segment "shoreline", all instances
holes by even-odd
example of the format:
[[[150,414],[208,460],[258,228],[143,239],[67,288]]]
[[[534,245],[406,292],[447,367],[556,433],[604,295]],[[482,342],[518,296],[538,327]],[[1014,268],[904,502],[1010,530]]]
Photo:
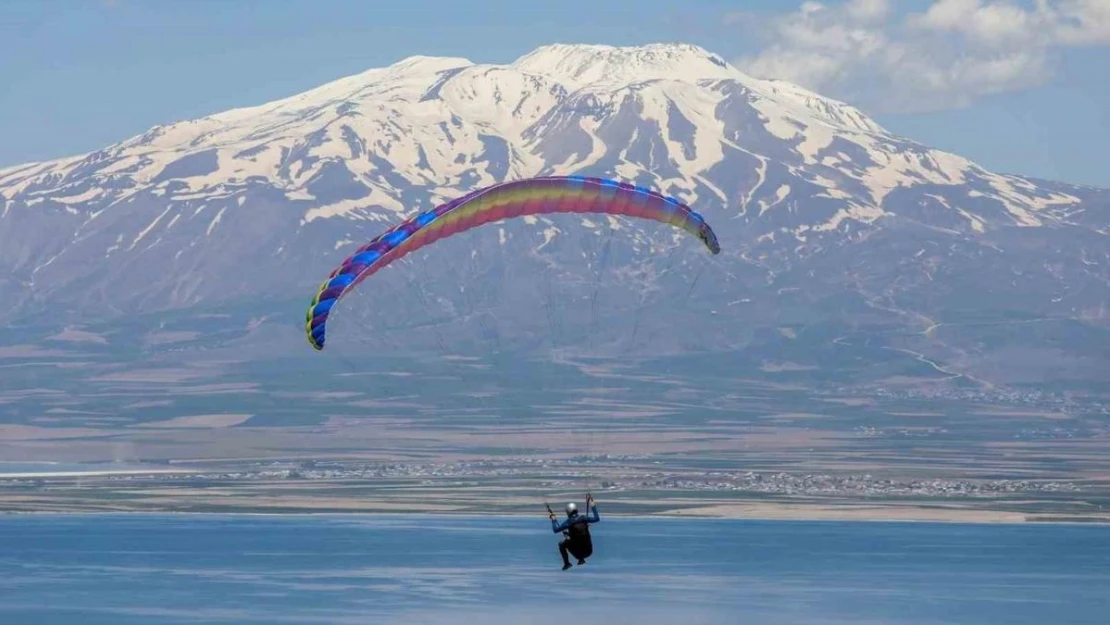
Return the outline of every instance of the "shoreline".
[[[315,516],[419,515],[425,518],[458,518],[476,515],[505,518],[546,517],[542,502],[580,501],[585,495],[581,476],[560,474],[551,467],[485,465],[456,467],[420,466],[408,471],[389,466],[394,475],[377,468],[333,469],[278,463],[266,466],[102,466],[74,472],[72,465],[0,475],[11,482],[0,487],[0,514],[73,515],[165,514]],[[1001,483],[977,489],[975,482],[926,481],[895,483],[866,475],[874,484],[849,477],[800,475],[731,476],[732,482],[700,470],[680,469],[660,474],[655,466],[645,468],[620,465],[596,467],[601,505],[607,517],[636,519],[671,518],[679,519],[820,522],[990,524],[1110,524],[1110,484],[1077,485],[1067,482],[1037,490],[1038,485]]]
[[[790,515],[715,515],[668,511],[656,513],[607,512],[603,518],[616,518],[640,521],[681,519],[702,522],[714,521],[772,523],[839,523],[1036,526],[1110,526],[1110,516],[1103,517],[1064,519],[1062,515],[1045,514],[1043,519],[1033,515],[995,513],[996,518],[982,518],[993,516],[990,512],[965,516],[978,518],[963,518],[958,514],[925,518],[912,516]],[[537,518],[542,528],[547,514],[503,512],[482,513],[470,511],[407,511],[366,509],[346,511],[203,511],[163,510],[0,510],[0,518],[20,516],[51,517],[107,516],[194,517],[356,518],[395,517],[433,519],[464,518],[476,519],[480,518],[511,519]]]
[[[68,478],[95,477],[104,477],[134,475],[165,475],[169,474],[178,475],[202,472],[198,469],[162,469],[136,470],[120,469],[115,470],[66,471],[48,472],[26,472],[0,473],[0,479],[16,480],[21,479],[39,479],[64,477]]]

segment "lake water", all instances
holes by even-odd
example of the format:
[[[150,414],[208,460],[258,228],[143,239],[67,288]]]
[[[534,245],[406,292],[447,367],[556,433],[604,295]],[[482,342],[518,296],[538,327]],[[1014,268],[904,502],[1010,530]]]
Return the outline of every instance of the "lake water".
[[[0,624],[13,625],[180,623],[463,624],[491,625],[597,623],[651,625],[739,624],[778,625],[883,624],[1054,625],[1110,623],[1110,527],[1069,525],[1008,526],[890,523],[771,522],[605,517],[594,529],[596,554],[586,565],[563,572],[547,519],[402,516],[45,515],[0,517]]]

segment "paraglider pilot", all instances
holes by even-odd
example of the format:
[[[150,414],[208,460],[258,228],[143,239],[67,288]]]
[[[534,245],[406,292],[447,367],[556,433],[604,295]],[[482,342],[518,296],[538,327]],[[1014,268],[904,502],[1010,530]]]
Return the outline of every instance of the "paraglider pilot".
[[[586,516],[580,515],[574,503],[568,503],[566,507],[567,519],[561,523],[556,521],[556,515],[549,509],[549,517],[552,523],[553,533],[563,532],[566,538],[559,543],[559,551],[563,561],[563,571],[572,567],[567,553],[576,557],[578,565],[582,565],[593,552],[592,541],[588,525],[601,521],[592,495],[588,495],[586,503],[590,514]]]

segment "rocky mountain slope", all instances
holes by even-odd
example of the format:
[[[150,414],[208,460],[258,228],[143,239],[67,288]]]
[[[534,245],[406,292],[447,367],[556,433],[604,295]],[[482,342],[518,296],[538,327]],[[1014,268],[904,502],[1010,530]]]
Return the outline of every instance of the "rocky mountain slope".
[[[710,261],[697,244],[658,224],[585,216],[555,216],[497,224],[442,242],[366,283],[350,300],[352,338],[380,338],[376,349],[420,350],[588,348],[609,354],[711,350],[749,354],[757,366],[821,369],[859,360],[859,344],[902,352],[940,377],[984,383],[1103,380],[1110,366],[1107,324],[1110,295],[1110,191],[994,173],[968,160],[890,133],[857,109],[787,83],[754,79],[706,50],[688,44],[629,47],[546,45],[506,65],[483,65],[457,58],[413,57],[274,102],[166,125],[92,153],[0,170],[0,320],[19,328],[78,326],[144,316],[175,319],[218,309],[280,326],[282,350],[308,350],[298,331],[312,288],[355,246],[403,217],[486,184],[535,175],[576,173],[627,179],[674,195],[704,214],[718,234],[724,252]]]

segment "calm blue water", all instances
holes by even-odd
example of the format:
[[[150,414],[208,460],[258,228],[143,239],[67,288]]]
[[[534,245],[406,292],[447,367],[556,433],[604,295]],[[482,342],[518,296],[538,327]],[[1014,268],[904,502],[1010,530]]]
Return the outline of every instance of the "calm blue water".
[[[651,625],[740,624],[880,624],[1057,625],[1110,623],[1110,528],[1091,526],[996,526],[604,518],[595,531],[596,556],[586,565],[563,573],[547,519],[457,518],[411,516],[311,517],[117,515],[113,516],[0,516],[0,624],[13,625],[178,623],[475,624],[485,625],[594,623]]]

